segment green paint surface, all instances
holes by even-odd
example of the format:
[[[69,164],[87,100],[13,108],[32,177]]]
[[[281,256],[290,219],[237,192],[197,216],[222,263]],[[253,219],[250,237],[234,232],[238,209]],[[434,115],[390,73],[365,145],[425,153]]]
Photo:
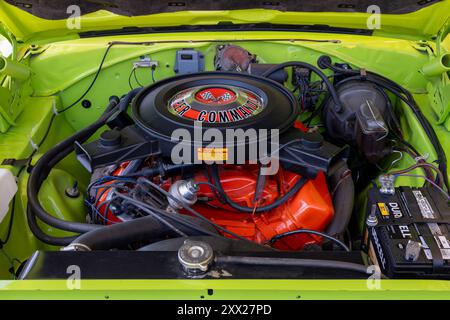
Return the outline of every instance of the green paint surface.
[[[129,90],[128,79],[133,63],[142,55],[148,55],[159,63],[155,73],[156,81],[172,76],[176,49],[195,48],[205,53],[206,70],[212,70],[216,43],[211,40],[237,44],[257,55],[260,62],[276,63],[297,60],[315,64],[319,55],[328,54],[337,62],[347,62],[356,67],[365,68],[383,75],[397,82],[412,92],[423,112],[433,125],[447,155],[450,160],[450,99],[449,74],[428,78],[421,71],[422,66],[438,55],[450,51],[450,36],[440,38],[450,14],[450,1],[445,1],[411,14],[382,16],[382,29],[376,30],[372,36],[295,32],[249,32],[241,33],[219,32],[177,33],[134,35],[80,39],[76,33],[65,28],[64,21],[51,21],[35,18],[0,1],[0,32],[13,42],[12,59],[20,61],[31,69],[30,79],[19,83],[0,73],[0,106],[6,113],[0,115],[0,159],[26,159],[33,153],[33,144],[43,143],[32,159],[32,164],[51,146],[94,121],[104,109],[109,96],[123,94]],[[368,290],[366,281],[344,280],[101,280],[83,281],[81,290],[69,290],[65,281],[11,281],[10,267],[15,269],[36,250],[56,250],[35,240],[28,228],[26,218],[26,186],[28,174],[24,169],[18,178],[19,190],[14,201],[15,213],[11,237],[0,253],[0,294],[0,299],[148,299],[231,299],[248,298],[275,299],[450,299],[450,283],[446,281],[416,280],[382,281],[381,289]],[[226,20],[236,23],[264,22],[293,24],[326,23],[335,26],[354,28],[365,28],[366,14],[276,12],[268,10],[242,10],[222,12],[187,12],[128,18],[104,12],[92,13],[82,19],[83,31],[98,29],[110,29],[118,25],[155,26],[191,24],[208,24]],[[81,199],[68,199],[62,191],[77,179],[82,189],[88,184],[89,175],[71,155],[59,164],[44,184],[40,197],[45,208],[54,215],[68,220],[83,221],[85,210]],[[415,118],[405,105],[397,103],[395,107],[400,117],[402,129],[407,139],[423,154],[428,153],[431,161],[435,159],[433,148]],[[55,110],[61,110],[79,97],[90,84],[109,41],[149,41],[149,45],[118,45],[111,49],[99,78],[86,98],[92,102],[92,108],[86,109],[79,104],[65,113],[56,115],[46,139],[43,141]],[[142,84],[151,84],[151,76],[149,70],[138,70],[137,76]],[[11,216],[11,211],[0,224],[0,240],[5,238]],[[422,180],[411,178],[401,178],[397,182],[403,185],[422,185]],[[395,164],[395,169],[404,168],[413,163],[406,156]],[[42,225],[45,232],[54,235],[64,235],[61,231]],[[2,166],[17,174],[18,167]],[[207,295],[207,289],[215,289],[212,296]]]

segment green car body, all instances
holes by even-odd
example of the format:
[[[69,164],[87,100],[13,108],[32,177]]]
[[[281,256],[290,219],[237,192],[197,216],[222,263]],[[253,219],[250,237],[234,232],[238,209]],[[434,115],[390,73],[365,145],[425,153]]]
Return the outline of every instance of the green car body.
[[[15,280],[10,271],[14,270],[36,250],[58,250],[37,240],[28,228],[26,214],[28,172],[17,165],[5,165],[4,159],[31,159],[31,165],[50,147],[89,124],[100,115],[108,96],[125,93],[124,78],[128,77],[129,63],[148,53],[160,66],[155,76],[157,80],[173,75],[173,56],[179,48],[196,48],[204,51],[207,70],[213,63],[216,42],[236,43],[259,56],[262,61],[274,63],[301,59],[312,64],[324,53],[355,66],[376,72],[400,84],[412,92],[423,113],[431,123],[446,153],[450,156],[450,2],[445,0],[411,13],[399,14],[382,14],[380,27],[370,35],[297,31],[257,31],[235,32],[220,31],[149,33],[83,37],[78,34],[130,27],[158,27],[196,25],[215,25],[224,21],[235,24],[265,23],[287,25],[326,25],[338,28],[366,29],[371,13],[315,12],[285,12],[261,9],[218,11],[186,11],[127,17],[104,11],[93,12],[81,17],[79,29],[68,29],[66,20],[48,20],[36,17],[0,0],[0,34],[12,44],[11,56],[0,59],[0,163],[18,177],[18,190],[14,200],[14,218],[9,239],[0,252],[0,299],[450,299],[450,282],[435,280],[381,280],[380,286],[370,286],[371,280],[180,280],[84,280],[76,290],[63,280]],[[44,207],[56,217],[77,221],[85,217],[69,213],[84,212],[82,198],[61,197],[58,193],[79,180],[81,191],[88,185],[89,176],[72,155],[61,162],[45,182],[39,196]],[[402,114],[401,125],[407,140],[432,161],[436,158],[432,145],[409,109],[399,102],[396,107]],[[107,45],[112,41],[148,42],[137,46],[113,46],[93,91],[88,95],[92,108],[75,107],[61,114],[56,113],[78,98],[94,77]],[[12,214],[11,210],[0,225],[0,239],[5,240]],[[398,184],[420,186],[421,180],[404,177],[397,180]],[[41,224],[46,233],[59,236],[68,234]],[[139,71],[137,75],[145,85],[151,83],[149,75]],[[411,159],[401,158],[396,166],[407,167],[413,163]],[[362,209],[365,197],[363,191],[358,200]]]

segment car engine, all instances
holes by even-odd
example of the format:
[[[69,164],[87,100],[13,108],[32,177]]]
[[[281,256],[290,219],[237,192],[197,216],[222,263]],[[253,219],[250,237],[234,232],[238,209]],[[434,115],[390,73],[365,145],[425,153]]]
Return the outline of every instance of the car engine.
[[[409,170],[382,175],[379,163],[399,150],[406,152],[418,161],[414,168],[423,168],[428,183],[426,192],[438,202],[449,195],[444,192],[446,185],[445,162],[440,162],[439,167],[426,163],[414,147],[405,141],[394,107],[394,97],[400,97],[415,111],[414,102],[402,87],[383,77],[365,70],[352,69],[349,65],[333,63],[329,56],[321,56],[315,65],[300,61],[271,64],[259,63],[257,56],[236,45],[220,45],[216,48],[215,71],[204,71],[203,55],[193,50],[181,50],[176,54],[175,76],[166,78],[144,87],[134,88],[122,97],[112,96],[102,116],[94,123],[65,140],[42,156],[31,173],[28,187],[30,228],[37,237],[47,243],[63,246],[65,251],[93,251],[119,249],[138,251],[158,251],[161,247],[179,250],[178,259],[185,269],[204,272],[212,262],[211,253],[230,241],[238,241],[238,247],[259,251],[312,252],[342,253],[351,251],[355,242],[350,231],[357,190],[373,185],[366,208],[365,238],[356,242],[360,249],[367,252],[387,274],[397,274],[398,270],[388,269],[396,263],[386,261],[388,242],[398,236],[381,235],[379,227],[395,229],[400,216],[386,220],[388,198],[394,194],[405,203],[397,206],[409,211],[411,200],[406,201],[401,195],[406,192],[394,187],[393,179]],[[48,214],[36,198],[40,187],[54,165],[72,151],[91,177],[84,196],[88,213],[85,223],[64,221]],[[418,263],[417,253],[410,258],[420,240],[419,235],[402,238],[400,255],[407,250],[407,263]],[[37,217],[48,225],[80,235],[62,238],[51,238],[42,233],[36,222]],[[64,190],[68,197],[79,197],[79,190],[75,187]],[[438,208],[444,220],[448,206]],[[409,223],[421,224],[425,221],[411,219]],[[422,262],[431,267],[435,261],[431,260]],[[417,114],[426,129],[428,124]],[[379,175],[379,186],[374,183]],[[93,134],[101,128],[99,136]]]
[[[326,174],[335,163],[345,155],[345,148],[337,147],[325,141],[319,133],[309,133],[301,123],[296,123],[299,109],[295,99],[289,91],[273,81],[249,75],[218,72],[175,77],[141,91],[134,101],[130,125],[103,132],[99,140],[77,147],[78,158],[89,169],[93,169],[93,178],[89,194],[93,208],[92,222],[110,224],[129,220],[149,213],[133,210],[127,210],[123,195],[137,198],[162,210],[191,214],[183,206],[189,206],[212,222],[222,227],[224,235],[234,234],[263,245],[276,237],[297,229],[308,229],[322,231],[329,225],[334,215],[332,200],[326,181]],[[273,153],[278,152],[281,166],[276,174],[268,175],[260,172],[269,153],[260,155],[260,151],[275,146],[275,138],[282,142]],[[296,250],[318,242],[316,235],[298,235],[285,238],[276,243],[276,247]],[[172,133],[184,129],[188,136],[203,138],[177,141],[171,137]],[[235,131],[254,133],[231,140],[226,133]],[[210,131],[226,138],[223,143],[206,138]],[[163,196],[149,183],[149,179],[168,192],[169,196]],[[179,153],[175,151],[180,144],[184,147]]]

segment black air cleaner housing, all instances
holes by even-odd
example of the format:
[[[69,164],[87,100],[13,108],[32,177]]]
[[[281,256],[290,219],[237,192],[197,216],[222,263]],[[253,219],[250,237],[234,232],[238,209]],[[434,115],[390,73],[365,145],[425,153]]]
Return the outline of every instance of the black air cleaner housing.
[[[270,134],[274,133],[278,136],[292,126],[299,113],[298,105],[291,92],[278,83],[268,79],[244,74],[223,72],[208,72],[203,73],[178,76],[161,81],[154,85],[146,88],[137,96],[132,105],[132,116],[138,127],[151,136],[160,140],[163,155],[172,157],[172,148],[176,145],[189,149],[192,161],[208,160],[237,162],[237,156],[240,152],[239,160],[257,160],[257,154],[249,154],[249,146],[257,147],[264,144],[270,152]],[[240,129],[250,134],[239,138],[227,139],[226,129]],[[203,134],[209,129],[216,129],[220,131],[221,140]],[[178,133],[183,136],[182,140],[178,137]],[[188,159],[184,153],[182,159]],[[184,128],[184,132],[176,131]],[[208,132],[214,135],[214,130]],[[273,129],[278,130],[274,132],[269,131]],[[262,128],[265,132],[261,133]]]
[[[291,143],[280,152],[281,162],[285,157],[290,167],[295,168],[308,166],[314,170],[299,170],[309,175],[314,175],[318,170],[327,171],[332,159],[342,150],[325,142],[320,135],[304,133],[292,127],[299,114],[297,101],[290,91],[278,83],[269,79],[240,73],[218,72],[206,72],[204,73],[181,75],[163,80],[143,89],[132,102],[132,119],[134,124],[109,133],[103,133],[100,140],[83,145],[76,144],[76,152],[81,163],[91,172],[93,168],[154,155],[159,155],[176,163],[224,162],[237,164],[243,161],[259,161],[259,147],[265,144],[267,152],[273,152],[279,145],[272,146],[271,137],[275,137],[282,143],[286,143],[286,138],[298,140],[298,143]],[[293,157],[286,154],[285,149],[296,147]],[[229,129],[239,129],[247,134],[239,136],[235,130],[230,133]],[[249,154],[250,147],[258,152]],[[223,140],[216,141],[217,133]],[[234,134],[230,142],[228,134]],[[180,156],[179,149],[184,150]],[[184,154],[187,149],[189,155]]]
[[[277,129],[282,133],[292,126],[299,114],[298,105],[291,92],[277,82],[264,78],[244,74],[221,72],[212,72],[190,75],[184,75],[163,80],[152,86],[145,88],[134,100],[132,108],[132,115],[138,126],[150,134],[162,139],[170,141],[172,133],[176,128],[184,128],[192,132],[195,120],[200,123],[204,129],[216,128],[222,131],[226,129]]]

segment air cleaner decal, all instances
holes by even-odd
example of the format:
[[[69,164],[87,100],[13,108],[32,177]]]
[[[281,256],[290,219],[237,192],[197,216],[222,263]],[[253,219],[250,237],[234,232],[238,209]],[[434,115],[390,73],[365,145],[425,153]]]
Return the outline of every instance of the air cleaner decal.
[[[236,100],[236,94],[231,90],[226,88],[218,87],[211,87],[198,91],[195,95],[195,99],[200,102],[205,104],[209,104],[220,105],[226,104]]]
[[[222,87],[198,87],[180,91],[169,102],[168,108],[171,113],[183,118],[206,123],[231,123],[241,121],[252,117],[261,112],[264,106],[261,98],[254,93],[244,89],[233,87],[228,88]]]

